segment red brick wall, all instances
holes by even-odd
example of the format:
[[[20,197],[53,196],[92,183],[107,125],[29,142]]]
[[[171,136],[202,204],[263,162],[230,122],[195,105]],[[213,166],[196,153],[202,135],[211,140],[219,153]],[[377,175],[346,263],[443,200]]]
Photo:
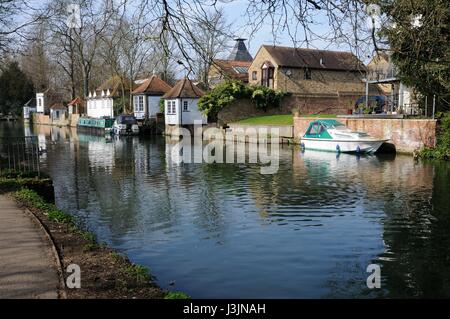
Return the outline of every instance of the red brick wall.
[[[361,119],[343,118],[338,120],[352,129],[356,131],[364,131],[375,137],[390,139],[389,142],[394,144],[398,152],[412,153],[415,150],[425,147],[434,147],[436,143],[436,128],[437,124],[436,120],[394,119]],[[296,117],[294,120],[294,130],[295,138],[300,138],[304,134],[310,123],[316,119],[312,118],[306,118]]]
[[[359,95],[293,95],[287,98],[283,102],[283,107],[294,112],[298,112],[301,114],[332,114],[345,115],[350,113],[348,112],[353,110],[355,102],[361,96]]]
[[[225,124],[256,116],[260,116],[280,114],[291,114],[298,112],[301,114],[331,114],[346,115],[352,110],[356,101],[361,95],[350,96],[352,95],[293,95],[283,99],[280,107],[270,108],[265,112],[265,111],[257,109],[253,102],[247,99],[243,99],[237,100],[219,112],[218,116],[220,124]]]

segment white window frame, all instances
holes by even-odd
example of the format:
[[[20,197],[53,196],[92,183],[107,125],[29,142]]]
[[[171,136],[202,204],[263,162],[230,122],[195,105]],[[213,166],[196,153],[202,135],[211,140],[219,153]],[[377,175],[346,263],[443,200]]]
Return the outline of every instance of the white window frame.
[[[189,112],[189,102],[187,101],[183,101],[183,112]]]
[[[172,101],[172,114],[175,115],[177,114],[176,101]]]
[[[135,96],[134,105],[135,103],[134,107],[136,112],[144,112],[144,96],[140,95],[139,96]]]

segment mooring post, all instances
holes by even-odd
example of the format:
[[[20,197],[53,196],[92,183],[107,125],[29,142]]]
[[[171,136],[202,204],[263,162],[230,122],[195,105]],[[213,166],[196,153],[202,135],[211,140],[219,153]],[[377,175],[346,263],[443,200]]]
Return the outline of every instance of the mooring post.
[[[436,99],[436,95],[434,95],[433,98],[433,108],[432,119],[435,119],[435,115]]]

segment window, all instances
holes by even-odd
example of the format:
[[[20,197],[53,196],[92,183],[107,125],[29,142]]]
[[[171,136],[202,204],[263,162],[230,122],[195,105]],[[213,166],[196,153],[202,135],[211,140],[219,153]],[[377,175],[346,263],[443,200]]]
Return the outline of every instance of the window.
[[[142,96],[136,96],[135,99],[135,111],[138,112],[143,112],[144,110],[144,97]]]
[[[253,71],[252,74],[252,80],[255,80],[253,81],[257,80],[257,71]]]
[[[273,88],[274,86],[274,68],[270,67],[267,67],[262,69],[262,86],[267,86],[265,87]]]
[[[184,101],[183,104],[183,110],[184,112],[188,112],[189,110],[189,106],[188,101]]]
[[[172,101],[172,114],[176,115],[174,114],[178,113],[176,111],[176,101]]]
[[[167,101],[167,115],[175,115],[176,113],[176,101]]]
[[[304,79],[307,80],[311,80],[312,78],[311,70],[309,69],[305,69]]]

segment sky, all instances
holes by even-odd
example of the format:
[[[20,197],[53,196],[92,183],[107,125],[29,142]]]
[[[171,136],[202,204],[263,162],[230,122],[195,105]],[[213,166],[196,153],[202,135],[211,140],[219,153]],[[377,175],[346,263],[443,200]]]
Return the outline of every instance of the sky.
[[[270,24],[269,22],[264,26],[249,40],[249,31],[242,27],[240,27],[246,23],[247,19],[244,15],[247,7],[247,1],[243,0],[239,0],[222,4],[224,10],[228,21],[233,23],[234,28],[241,31],[234,35],[236,36],[248,39],[246,43],[249,50],[254,57],[262,44],[273,44],[285,46],[294,46],[294,45],[287,32],[280,32],[275,42]],[[315,40],[310,44],[310,48],[343,51],[350,51],[354,52],[355,49],[346,44],[339,44],[334,42],[319,40]],[[330,33],[332,29],[330,27],[326,16],[322,12],[318,12],[315,17],[314,21],[315,25],[311,28],[317,33],[322,34]],[[361,59],[366,60],[368,59],[367,52],[363,55],[358,55]]]

